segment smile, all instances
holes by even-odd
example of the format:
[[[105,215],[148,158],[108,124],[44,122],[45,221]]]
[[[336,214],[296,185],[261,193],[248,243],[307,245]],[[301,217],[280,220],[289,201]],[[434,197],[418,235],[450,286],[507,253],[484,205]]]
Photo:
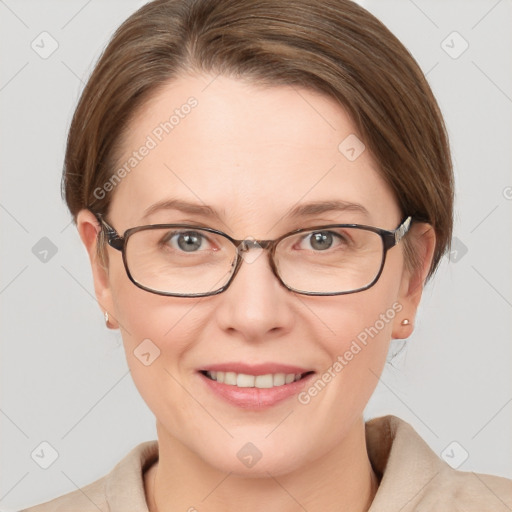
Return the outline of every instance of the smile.
[[[255,388],[266,389],[285,385],[298,381],[311,372],[302,373],[279,373],[259,375],[253,375],[228,371],[204,371],[203,374],[210,379],[223,384],[234,386],[241,388]]]

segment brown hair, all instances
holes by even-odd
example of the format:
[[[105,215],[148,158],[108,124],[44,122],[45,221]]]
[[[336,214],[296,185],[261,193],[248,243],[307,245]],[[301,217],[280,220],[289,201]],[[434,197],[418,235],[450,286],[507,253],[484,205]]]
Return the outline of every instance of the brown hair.
[[[75,220],[79,210],[86,208],[105,214],[108,210],[112,193],[99,197],[94,192],[113,176],[123,135],[141,105],[171,80],[188,71],[198,71],[247,79],[259,85],[291,84],[321,92],[337,100],[347,109],[395,196],[402,213],[433,226],[437,241],[429,277],[435,270],[451,239],[453,216],[453,176],[447,135],[439,108],[425,77],[409,52],[383,24],[363,8],[348,0],[156,0],[145,5],[126,20],[115,33],[96,66],[81,96],[69,130],[62,186],[66,201]],[[414,249],[407,236],[404,240],[407,261],[415,266]],[[104,241],[98,245],[101,254]]]

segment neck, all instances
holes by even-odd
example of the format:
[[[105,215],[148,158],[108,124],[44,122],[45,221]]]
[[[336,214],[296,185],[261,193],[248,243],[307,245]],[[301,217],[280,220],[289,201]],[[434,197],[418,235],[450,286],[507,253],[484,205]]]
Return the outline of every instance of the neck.
[[[341,443],[328,453],[298,470],[276,477],[249,478],[219,471],[198,458],[177,440],[169,436],[159,434],[159,461],[144,474],[147,501],[150,512],[172,512],[178,510],[193,511],[206,509],[211,512],[259,511],[263,502],[267,512],[294,512],[301,509],[311,511],[363,512],[369,509],[378,487],[378,479],[373,470],[366,451],[364,424],[362,417]]]

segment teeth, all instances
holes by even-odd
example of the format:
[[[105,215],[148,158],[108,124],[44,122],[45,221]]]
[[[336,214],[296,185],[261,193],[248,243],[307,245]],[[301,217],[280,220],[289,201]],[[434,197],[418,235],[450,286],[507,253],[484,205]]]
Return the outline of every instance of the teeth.
[[[272,374],[268,374],[266,375],[260,375],[255,377],[254,382],[254,386],[258,388],[272,388],[274,385],[273,380],[273,376]]]
[[[300,380],[303,374],[286,374],[282,373],[261,375],[257,376],[232,372],[214,371],[210,371],[205,373],[206,375],[217,382],[240,387],[273,388],[272,387],[285,385]]]
[[[288,384],[295,381],[295,374],[286,374],[285,379],[285,383]]]
[[[273,375],[273,386],[280,386],[285,384],[286,379],[286,375],[282,373],[278,374]]]
[[[250,375],[242,374],[237,374],[236,382],[236,386],[239,387],[255,387],[255,377]],[[225,380],[224,383],[226,383]]]
[[[237,383],[237,376],[235,372],[226,372],[224,375],[224,383],[227,384],[232,385],[236,385]]]

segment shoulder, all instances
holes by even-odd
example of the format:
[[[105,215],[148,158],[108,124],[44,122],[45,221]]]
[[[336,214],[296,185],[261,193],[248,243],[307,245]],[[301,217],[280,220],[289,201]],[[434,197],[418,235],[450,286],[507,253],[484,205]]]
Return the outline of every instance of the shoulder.
[[[110,473],[90,484],[52,500],[20,511],[21,512],[118,512],[128,510],[135,512],[147,512],[147,506],[145,496],[143,475],[145,470],[158,458],[158,441],[149,441],[140,444],[132,450],[114,467]]]
[[[422,510],[454,510],[452,506],[456,505],[458,510],[469,512],[501,511],[505,512],[512,510],[512,480],[496,476],[469,472],[456,471],[450,467],[434,476],[430,485],[425,488],[418,503],[422,505]]]
[[[380,485],[369,512],[383,512],[400,510],[404,512],[420,511],[425,512],[451,512],[459,510],[465,512],[508,511],[512,510],[512,480],[496,476],[459,471],[452,468],[433,451],[408,423],[394,416],[386,416],[371,420],[366,423],[366,437],[368,454],[373,467],[381,479]]]
[[[107,476],[105,476],[92,483],[74,491],[44,503],[24,509],[20,512],[99,512],[109,512],[109,508],[106,499],[106,493],[105,491]]]

